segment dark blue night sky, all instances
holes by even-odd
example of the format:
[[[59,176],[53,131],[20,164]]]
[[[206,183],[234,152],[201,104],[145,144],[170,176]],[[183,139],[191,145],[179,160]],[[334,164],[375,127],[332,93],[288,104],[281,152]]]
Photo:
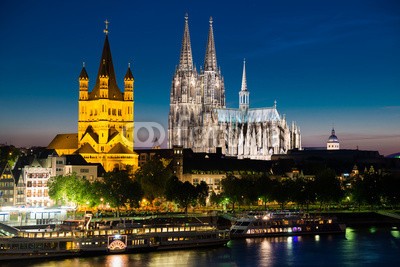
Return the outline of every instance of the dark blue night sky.
[[[213,0],[197,1],[172,0],[164,1],[30,1],[17,1],[1,1],[0,6],[0,26],[1,31],[0,54],[0,142],[18,146],[47,145],[56,134],[77,131],[78,77],[84,61],[89,75],[91,89],[94,85],[104,40],[104,21],[109,19],[109,37],[118,83],[123,89],[123,77],[130,62],[135,79],[135,121],[155,121],[167,126],[170,86],[175,67],[178,63],[184,24],[185,13],[189,13],[189,24],[194,61],[198,70],[203,64],[210,16],[212,15],[218,64],[224,76],[228,107],[237,107],[242,73],[242,62],[245,57],[251,107],[269,107],[277,99],[279,113],[285,114],[289,124],[293,119],[301,128],[304,146],[324,146],[333,125],[341,142],[341,148],[378,150],[384,155],[400,151],[400,2],[395,0],[325,1],[316,0],[292,1],[217,1]]]

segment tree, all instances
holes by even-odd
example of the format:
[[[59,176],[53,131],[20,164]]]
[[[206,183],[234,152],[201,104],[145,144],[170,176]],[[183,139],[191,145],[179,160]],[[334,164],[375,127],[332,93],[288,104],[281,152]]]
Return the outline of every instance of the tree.
[[[168,179],[170,178],[172,174],[171,170],[167,166],[167,161],[157,158],[153,158],[144,164],[140,169],[135,172],[135,178],[140,184],[144,193],[144,196],[151,201],[158,197],[163,197],[165,193],[166,184]]]
[[[382,190],[383,196],[386,202],[394,208],[399,205],[400,201],[400,189],[399,191],[400,185],[400,175],[390,174],[385,176],[384,176],[382,180]]]
[[[77,206],[80,204],[84,204],[85,194],[85,181],[81,178],[76,176],[76,172],[66,176],[62,176],[62,175],[50,178],[48,182],[49,192],[49,197],[56,201],[60,201],[65,204],[72,203]]]
[[[113,207],[117,208],[117,217],[119,217],[120,207],[125,206],[129,204],[132,206],[137,207],[139,202],[143,196],[143,192],[139,183],[131,179],[127,171],[115,171],[106,173],[103,179],[103,181],[100,185],[101,189],[100,190],[105,201],[109,203]]]
[[[197,188],[188,181],[182,182],[175,176],[172,176],[167,182],[166,189],[165,191],[167,200],[176,202],[181,208],[184,208],[185,214],[187,214],[189,205],[195,205],[198,197],[199,192]]]
[[[300,205],[306,205],[306,209],[308,213],[310,203],[311,204],[314,203],[315,199],[315,194],[313,190],[313,182],[309,180],[300,177],[294,181],[294,186],[295,190],[294,191],[293,200],[297,202]]]
[[[294,191],[294,184],[293,180],[286,178],[288,179],[282,179],[281,181],[275,180],[274,179],[272,185],[273,183],[272,189],[273,187],[272,193],[274,201],[275,199],[280,205],[282,210],[286,204],[286,203],[290,201]]]
[[[201,181],[200,183],[196,185],[197,198],[198,202],[201,206],[205,206],[206,204],[206,198],[208,197],[209,193],[209,187],[205,181]]]
[[[380,204],[380,198],[382,194],[382,176],[374,172],[368,172],[364,174],[364,178],[362,182],[362,188],[363,192],[362,192],[365,202],[370,205],[373,210],[374,206]]]
[[[268,199],[272,199],[273,191],[272,186],[273,184],[270,178],[266,175],[261,175],[256,181],[255,183],[257,195],[262,198],[264,203],[264,208],[267,209],[267,205]]]
[[[344,197],[344,192],[341,187],[340,181],[338,180],[334,171],[328,168],[321,171],[317,173],[315,178],[313,187],[315,191],[317,200],[320,202],[321,209],[324,204],[328,204],[331,202],[338,202]]]
[[[236,177],[233,175],[227,175],[226,179],[222,179],[221,183],[223,191],[223,193],[229,200],[232,204],[232,209],[234,212],[235,208],[235,205],[239,200],[242,194],[240,179]]]

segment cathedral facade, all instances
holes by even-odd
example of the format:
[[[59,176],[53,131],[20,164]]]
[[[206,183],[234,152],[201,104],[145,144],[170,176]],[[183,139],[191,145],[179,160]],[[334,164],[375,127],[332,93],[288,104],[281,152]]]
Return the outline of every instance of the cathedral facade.
[[[88,163],[101,163],[106,171],[111,171],[115,169],[126,169],[128,165],[134,170],[138,165],[138,156],[134,151],[134,79],[129,65],[123,81],[124,83],[124,91],[122,92],[118,86],[113,64],[110,46],[108,38],[108,23],[106,20],[105,39],[97,75],[93,89],[89,92],[89,78],[84,65],[79,76],[78,134],[60,134],[55,137],[48,147],[56,150],[59,155],[75,153],[81,155]]]
[[[221,148],[223,154],[239,158],[245,158],[265,160],[269,160],[273,154],[282,154],[293,148],[301,148],[301,136],[299,127],[293,122],[289,128],[285,117],[280,115],[275,101],[273,107],[259,108],[250,108],[250,94],[247,88],[245,61],[243,65],[242,85],[239,94],[239,108],[226,108],[224,80],[217,62],[213,30],[213,22],[210,18],[208,38],[203,68],[198,72],[193,63],[188,21],[188,17],[186,14],[179,64],[176,68],[171,87],[169,120],[168,127],[168,145],[170,149],[176,145],[191,149],[195,152],[202,152],[215,153],[218,147]]]

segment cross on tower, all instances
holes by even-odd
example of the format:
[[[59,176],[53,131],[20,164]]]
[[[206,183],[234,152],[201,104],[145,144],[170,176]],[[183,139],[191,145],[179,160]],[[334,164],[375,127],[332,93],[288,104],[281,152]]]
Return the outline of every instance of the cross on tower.
[[[108,28],[108,24],[110,23],[106,18],[105,23],[105,27],[104,32],[107,36],[108,35],[108,31],[109,33]]]

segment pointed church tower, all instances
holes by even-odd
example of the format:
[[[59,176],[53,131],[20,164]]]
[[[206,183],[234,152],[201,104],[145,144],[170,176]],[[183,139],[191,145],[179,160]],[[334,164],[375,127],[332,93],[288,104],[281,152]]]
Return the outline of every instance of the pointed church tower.
[[[133,101],[134,80],[130,67],[130,62],[128,65],[128,68],[124,78],[124,100],[127,101]]]
[[[106,171],[111,171],[116,168],[121,169],[125,169],[128,164],[134,169],[137,168],[137,154],[133,152],[133,118],[134,114],[133,109],[133,76],[129,67],[124,79],[124,88],[126,92],[122,93],[118,86],[113,64],[110,46],[108,38],[108,21],[106,21],[105,38],[102,54],[94,87],[90,93],[88,90],[88,76],[84,65],[79,76],[79,97],[78,130],[78,150],[75,152],[82,155],[88,162],[101,163]]]
[[[172,83],[170,97],[170,107],[168,129],[168,147],[171,148],[175,145],[183,146],[184,148],[193,146],[193,139],[189,137],[191,131],[190,126],[194,126],[199,124],[201,119],[202,94],[198,84],[198,74],[194,66],[193,61],[189,30],[188,16],[186,13],[185,18],[184,31],[182,40],[182,44],[180,54],[179,64],[175,71]]]
[[[213,29],[213,20],[210,16],[209,25],[209,30],[203,71],[201,75],[201,87],[203,88],[204,102],[205,108],[206,113],[210,113],[213,108],[225,108],[225,91],[223,78],[219,69],[218,68],[216,54],[215,43]]]
[[[83,66],[81,72],[79,76],[79,100],[87,100],[88,98],[88,90],[89,78],[85,68],[85,63],[83,63]]]
[[[241,90],[239,93],[239,106],[240,110],[245,111],[247,111],[249,107],[249,92],[247,89],[246,71],[245,64],[246,63],[244,59],[243,64],[243,68],[242,81]]]

